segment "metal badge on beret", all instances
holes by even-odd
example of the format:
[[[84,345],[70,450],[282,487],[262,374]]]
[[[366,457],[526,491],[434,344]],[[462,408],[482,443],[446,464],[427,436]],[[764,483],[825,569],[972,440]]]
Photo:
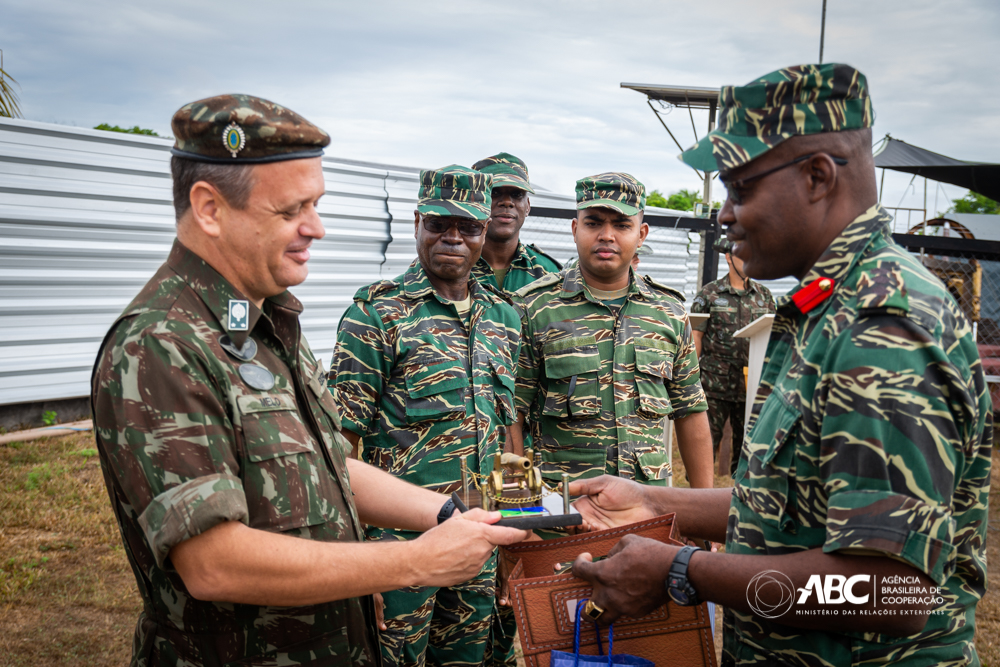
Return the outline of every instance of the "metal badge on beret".
[[[771,72],[743,86],[722,86],[720,94],[719,126],[678,157],[687,164],[705,171],[727,171],[748,163],[792,136],[872,127],[874,116],[866,78],[860,71],[848,65],[830,63],[818,65],[798,65]]]
[[[236,164],[249,164],[317,157],[321,156],[330,139],[324,131],[295,112],[270,101],[247,95],[229,94],[208,98],[187,104],[176,112],[171,123],[176,142],[170,153],[176,156],[197,161]]]
[[[275,383],[274,375],[266,368],[254,364],[246,363],[239,366],[239,372],[243,380],[250,386],[258,390],[267,391],[274,387]]]

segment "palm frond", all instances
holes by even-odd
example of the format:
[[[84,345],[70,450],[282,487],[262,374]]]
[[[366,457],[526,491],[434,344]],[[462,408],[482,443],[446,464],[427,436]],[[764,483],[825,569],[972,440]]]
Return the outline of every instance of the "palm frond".
[[[12,77],[3,69],[2,60],[2,51],[0,51],[0,117],[22,117],[18,96],[14,89],[10,84],[12,83],[20,87],[16,80]]]

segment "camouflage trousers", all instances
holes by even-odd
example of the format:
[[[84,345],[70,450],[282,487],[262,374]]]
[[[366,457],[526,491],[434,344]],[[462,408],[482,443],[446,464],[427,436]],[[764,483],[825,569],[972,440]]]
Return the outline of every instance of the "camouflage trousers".
[[[384,593],[386,630],[379,633],[383,664],[387,667],[423,667],[427,664],[461,667],[493,664],[493,634],[496,627],[496,556],[494,555],[476,578],[458,585],[445,588],[423,587],[410,587]]]
[[[725,424],[727,420],[731,423],[732,434],[732,451],[730,469],[730,475],[735,474],[744,438],[744,421],[746,405],[745,401],[730,401],[706,396],[708,407],[708,417],[713,445],[714,457],[717,461]]]

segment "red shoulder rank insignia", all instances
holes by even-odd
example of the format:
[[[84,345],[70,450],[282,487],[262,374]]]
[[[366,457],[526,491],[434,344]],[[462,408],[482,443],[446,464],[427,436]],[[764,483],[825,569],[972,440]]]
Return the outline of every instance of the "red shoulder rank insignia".
[[[835,282],[829,278],[819,278],[801,289],[792,295],[792,300],[803,314],[806,314],[832,295]]]

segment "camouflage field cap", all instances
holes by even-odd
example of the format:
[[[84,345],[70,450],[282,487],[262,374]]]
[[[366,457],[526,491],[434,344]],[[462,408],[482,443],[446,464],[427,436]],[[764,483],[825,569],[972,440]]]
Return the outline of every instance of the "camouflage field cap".
[[[321,156],[330,139],[327,133],[293,111],[267,100],[247,95],[227,94],[204,99],[185,105],[174,114],[171,124],[176,141],[170,153],[179,157],[205,162],[239,164],[264,163]]]
[[[646,199],[646,193],[644,185],[632,176],[625,173],[610,172],[583,178],[577,181],[575,191],[578,210],[593,207],[603,207],[610,208],[626,215],[635,215],[640,211],[644,210]]]
[[[493,179],[492,188],[508,186],[522,189],[534,195],[534,191],[530,185],[528,170],[524,162],[515,156],[508,153],[500,153],[476,162],[473,166],[474,170],[492,175]]]
[[[688,165],[704,171],[727,171],[746,164],[790,137],[872,127],[874,117],[866,77],[858,70],[848,65],[832,63],[819,65],[798,65],[771,72],[743,86],[723,86],[720,91],[719,126],[678,157]]]
[[[492,202],[491,192],[493,185],[492,176],[457,165],[452,165],[436,170],[421,170],[417,211],[422,214],[466,217],[478,220],[485,220],[490,217]]]

